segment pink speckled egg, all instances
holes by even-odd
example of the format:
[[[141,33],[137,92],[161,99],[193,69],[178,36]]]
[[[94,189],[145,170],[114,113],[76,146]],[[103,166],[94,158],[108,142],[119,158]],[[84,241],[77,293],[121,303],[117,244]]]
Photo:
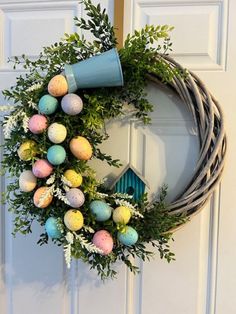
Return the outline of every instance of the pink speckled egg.
[[[72,188],[66,192],[66,197],[71,207],[72,206],[74,208],[78,208],[82,206],[83,205],[85,201],[85,197],[83,193],[80,189],[76,188]]]
[[[35,176],[39,178],[43,178],[47,177],[51,174],[53,170],[53,166],[46,160],[44,159],[40,159],[35,162],[33,166],[32,171]]]
[[[43,132],[47,127],[47,121],[46,117],[40,114],[34,114],[29,120],[28,126],[30,131],[35,134],[39,134]]]
[[[107,255],[111,253],[113,248],[113,241],[112,237],[108,231],[104,230],[100,230],[95,233],[92,240],[93,244],[98,248],[103,251],[103,255]]]

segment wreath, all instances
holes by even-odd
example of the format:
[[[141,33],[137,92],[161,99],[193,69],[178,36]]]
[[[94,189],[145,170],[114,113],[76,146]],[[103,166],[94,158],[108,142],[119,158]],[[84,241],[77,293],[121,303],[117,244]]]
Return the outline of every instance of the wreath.
[[[2,111],[10,111],[2,120],[4,135],[2,168],[11,178],[3,195],[2,201],[14,215],[14,235],[18,232],[25,234],[31,233],[32,221],[36,221],[45,228],[39,239],[38,244],[46,244],[50,239],[56,244],[64,248],[66,262],[69,268],[72,257],[81,259],[98,272],[102,279],[116,275],[113,265],[117,260],[121,260],[135,273],[140,270],[131,261],[130,257],[137,257],[147,261],[154,254],[146,249],[146,244],[151,243],[168,262],[174,259],[174,254],[170,251],[169,242],[172,238],[173,231],[184,223],[204,206],[219,182],[223,170],[226,148],[223,117],[219,104],[196,75],[183,68],[167,55],[172,46],[169,35],[173,28],[167,25],[159,26],[148,26],[127,36],[123,47],[117,53],[115,49],[117,43],[114,30],[109,21],[106,11],[101,9],[100,5],[94,6],[90,0],[82,0],[89,20],[75,18],[75,25],[82,30],[90,31],[95,38],[91,43],[77,33],[67,34],[61,41],[43,49],[37,60],[30,60],[24,55],[10,59],[14,68],[20,65],[26,70],[26,75],[17,77],[15,86],[3,91],[5,98],[13,104],[0,107]],[[174,90],[191,112],[198,129],[200,153],[193,177],[182,193],[169,205],[165,201],[167,186],[161,186],[158,198],[149,201],[139,174],[130,165],[128,174],[129,180],[135,180],[140,189],[137,195],[132,190],[108,189],[105,184],[96,178],[96,173],[88,161],[92,158],[97,158],[114,167],[121,167],[120,161],[101,151],[100,144],[108,138],[105,126],[107,121],[125,114],[124,108],[128,105],[133,107],[136,118],[146,124],[151,123],[149,115],[154,106],[146,99],[145,87],[149,81],[156,83],[164,83]],[[118,77],[115,77],[114,62],[118,65]],[[97,79],[95,62],[101,71]],[[157,41],[155,48],[151,45]],[[80,66],[78,73],[74,70]],[[81,77],[84,70],[84,81]],[[124,84],[122,78],[123,70]]]

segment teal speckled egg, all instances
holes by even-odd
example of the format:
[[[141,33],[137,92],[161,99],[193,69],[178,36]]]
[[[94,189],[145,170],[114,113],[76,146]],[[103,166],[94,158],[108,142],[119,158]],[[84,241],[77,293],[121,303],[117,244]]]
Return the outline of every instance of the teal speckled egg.
[[[59,228],[58,227],[58,222],[56,218],[52,217],[48,218],[45,224],[45,228],[46,232],[47,233],[49,237],[56,239],[57,239],[61,238],[62,234]]]
[[[89,206],[91,211],[94,215],[96,220],[99,221],[105,221],[109,219],[111,217],[112,209],[108,204],[103,201],[97,200],[95,200],[91,202]]]
[[[129,226],[126,226],[124,232],[118,232],[118,238],[121,243],[127,246],[131,246],[135,244],[138,240],[138,235],[137,231],[133,228]]]
[[[40,113],[47,115],[53,114],[56,110],[58,106],[58,100],[54,97],[50,95],[45,95],[40,98],[38,106]]]
[[[58,165],[62,164],[65,160],[66,156],[66,152],[62,145],[54,145],[50,147],[47,152],[47,158],[49,162],[53,165]]]

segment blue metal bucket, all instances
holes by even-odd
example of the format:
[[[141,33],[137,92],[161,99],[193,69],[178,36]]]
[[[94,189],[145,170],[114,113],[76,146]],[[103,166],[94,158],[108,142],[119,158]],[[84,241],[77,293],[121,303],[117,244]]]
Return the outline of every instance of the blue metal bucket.
[[[123,86],[123,75],[118,53],[116,48],[110,50],[85,60],[72,65],[65,65],[65,74],[68,84],[69,89],[69,93],[72,93],[79,89],[100,87]]]

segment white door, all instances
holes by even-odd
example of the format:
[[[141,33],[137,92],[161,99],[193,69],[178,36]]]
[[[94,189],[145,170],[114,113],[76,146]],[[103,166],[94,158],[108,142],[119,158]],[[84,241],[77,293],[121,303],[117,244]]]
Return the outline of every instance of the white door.
[[[70,273],[66,270],[62,250],[52,245],[41,247],[35,245],[41,230],[35,224],[33,234],[27,237],[19,236],[14,240],[11,236],[11,216],[5,209],[1,209],[0,266],[0,314],[88,314],[92,313],[105,314],[232,314],[236,313],[236,300],[234,296],[234,289],[236,281],[235,260],[236,254],[234,249],[236,240],[234,221],[236,217],[232,196],[236,186],[234,179],[236,152],[233,135],[235,134],[234,79],[236,48],[234,37],[236,30],[236,1],[217,0],[213,1],[173,0],[126,0],[125,5],[125,33],[149,23],[170,24],[176,27],[172,37],[176,59],[194,71],[205,81],[212,92],[221,103],[226,115],[229,144],[227,165],[223,182],[206,208],[190,222],[175,234],[175,241],[171,247],[176,254],[176,262],[169,264],[156,258],[148,264],[137,261],[142,271],[140,276],[134,277],[121,265],[116,265],[119,272],[117,280],[102,284],[90,270],[81,262],[74,262]],[[152,125],[144,128],[134,121],[115,121],[108,125],[111,138],[104,146],[107,152],[121,159],[123,163],[131,162],[149,181],[151,187],[149,194],[155,193],[160,185],[164,182],[169,184],[169,199],[178,193],[191,176],[197,157],[198,143],[191,117],[178,99],[168,90],[148,85],[149,98],[157,105],[152,116]],[[14,83],[15,77],[20,72],[13,72],[6,62],[8,56],[26,53],[34,58],[42,47],[61,38],[63,33],[73,31],[73,16],[82,14],[81,8],[76,1],[40,1],[0,0],[0,89],[7,88]],[[118,171],[107,167],[101,168],[101,163],[97,163],[99,175],[116,175]],[[99,1],[108,8],[111,18],[113,14],[113,1]],[[1,180],[1,188],[4,189],[5,181]],[[113,142],[117,145],[108,145]]]

